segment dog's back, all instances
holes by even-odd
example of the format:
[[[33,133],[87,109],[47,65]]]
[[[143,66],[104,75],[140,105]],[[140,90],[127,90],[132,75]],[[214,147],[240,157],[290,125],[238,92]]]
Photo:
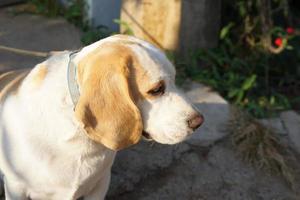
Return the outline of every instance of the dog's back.
[[[110,168],[114,159],[115,153],[101,145],[94,143],[79,131],[80,128],[73,119],[72,114],[73,113],[72,106],[67,105],[66,101],[67,96],[66,75],[66,70],[67,56],[55,55],[44,63],[36,65],[33,69],[18,70],[0,73],[0,179],[4,176],[6,199],[20,199],[25,197],[29,197],[33,199],[50,199],[54,200],[63,199],[76,199],[83,195],[87,196],[96,184],[103,198],[108,187],[110,174]],[[45,67],[47,69],[45,73],[41,75]]]
[[[3,101],[9,92],[11,92],[17,89],[19,85],[28,73],[29,71],[29,69],[22,69],[20,70],[16,70],[3,73],[0,76],[0,101]]]

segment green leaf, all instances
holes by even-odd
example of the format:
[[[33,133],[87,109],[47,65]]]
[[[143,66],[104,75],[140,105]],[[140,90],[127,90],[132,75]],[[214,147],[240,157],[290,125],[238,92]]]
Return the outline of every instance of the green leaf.
[[[253,75],[246,79],[242,85],[242,90],[246,91],[250,89],[252,87],[253,87],[254,84],[256,80],[256,76],[254,73]]]
[[[233,98],[234,97],[238,94],[239,90],[240,89],[233,89],[229,91],[228,96],[229,98]]]
[[[227,26],[223,27],[220,33],[220,39],[223,40],[228,34],[230,30],[234,25],[234,23],[230,22]]]
[[[275,97],[272,95],[270,98],[270,105],[274,105],[276,101]]]
[[[239,12],[242,17],[244,17],[245,16],[247,12],[245,4],[245,2],[239,2],[238,4],[239,8]]]
[[[126,21],[123,21],[119,19],[114,19],[113,21],[121,26],[123,26],[125,29],[124,34],[130,35],[134,35],[134,33],[130,26],[129,25]]]
[[[293,50],[294,49],[293,46],[289,45],[288,44],[285,48],[288,50]]]
[[[239,90],[237,94],[237,99],[236,97],[235,103],[237,104],[241,103],[242,100],[244,96],[244,91],[243,90]]]

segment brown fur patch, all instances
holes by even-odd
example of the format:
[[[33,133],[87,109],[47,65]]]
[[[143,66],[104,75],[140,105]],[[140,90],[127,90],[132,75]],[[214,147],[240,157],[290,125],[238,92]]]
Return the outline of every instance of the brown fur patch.
[[[46,66],[47,65],[41,64],[40,64],[37,69],[33,69],[35,70],[31,80],[33,85],[37,87],[41,85],[41,84],[45,78],[47,74],[48,70]]]
[[[29,70],[27,69],[23,70],[19,70],[11,71],[4,73],[0,75],[0,101],[4,101],[7,96],[9,93],[18,91],[18,86],[19,88],[20,84],[27,74],[28,74]]]
[[[82,91],[80,98],[75,110],[76,116],[83,123],[89,137],[95,141],[103,144],[109,148],[117,150],[127,147],[138,142],[140,138],[142,130],[142,122],[140,113],[135,104],[138,99],[143,98],[143,93],[145,93],[146,86],[149,82],[147,74],[139,64],[136,57],[128,47],[118,44],[106,44],[95,50],[89,54],[78,63],[78,78]]]
[[[108,43],[101,46],[100,48],[96,49],[91,53],[86,56],[85,59],[89,59],[89,57],[93,55],[99,51],[103,51],[110,56],[106,55],[107,59],[113,60],[117,60],[122,57],[130,57],[130,61],[127,66],[127,70],[128,69],[130,74],[128,76],[129,87],[131,90],[134,100],[140,100],[138,99],[148,98],[148,96],[147,91],[153,87],[153,83],[151,83],[150,78],[148,74],[142,66],[137,57],[132,51],[129,47],[126,47],[126,44],[139,44],[134,42],[132,43],[129,42],[124,40],[124,43],[122,40],[120,44],[112,43],[108,42]],[[127,39],[126,38],[128,37],[123,35],[117,35],[121,38]],[[83,68],[79,70],[79,74],[82,74]],[[79,82],[81,82],[81,78],[79,76]],[[83,61],[81,62],[84,62],[84,58]]]

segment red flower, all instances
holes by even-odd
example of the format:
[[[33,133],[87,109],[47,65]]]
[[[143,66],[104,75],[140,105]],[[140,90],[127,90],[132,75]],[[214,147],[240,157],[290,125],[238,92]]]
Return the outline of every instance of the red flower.
[[[283,39],[279,37],[275,39],[274,44],[279,47],[282,46],[283,42]]]
[[[288,34],[293,34],[295,31],[296,30],[292,27],[288,27],[287,26],[286,31]]]

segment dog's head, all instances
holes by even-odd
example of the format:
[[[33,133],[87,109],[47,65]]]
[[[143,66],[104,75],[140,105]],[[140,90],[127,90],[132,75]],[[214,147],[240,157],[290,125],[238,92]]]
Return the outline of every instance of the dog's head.
[[[80,52],[76,58],[78,69],[77,78],[80,89],[80,97],[75,109],[75,113],[78,120],[82,122],[89,137],[95,141],[101,143],[110,149],[117,150],[127,147],[138,142],[143,132],[145,137],[150,138],[160,143],[169,144],[177,143],[182,141],[201,125],[203,118],[201,115],[186,98],[175,86],[175,68],[166,57],[163,52],[152,45],[142,40],[127,36],[117,35],[105,39],[86,47]]]

